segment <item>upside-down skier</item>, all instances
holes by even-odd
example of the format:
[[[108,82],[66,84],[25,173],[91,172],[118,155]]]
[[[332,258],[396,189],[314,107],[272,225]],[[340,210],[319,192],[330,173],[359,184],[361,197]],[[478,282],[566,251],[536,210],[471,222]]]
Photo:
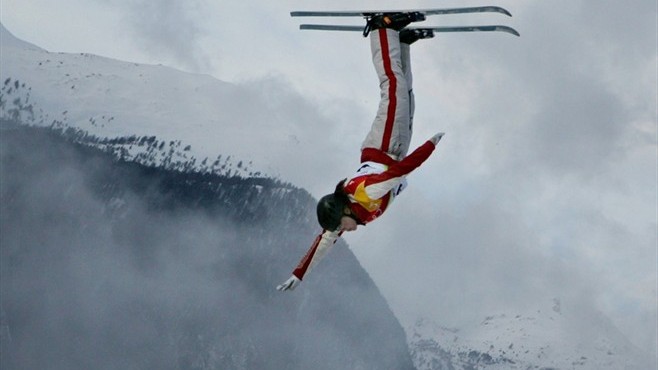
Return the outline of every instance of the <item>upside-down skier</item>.
[[[424,14],[412,12],[376,15],[369,19],[364,34],[369,34],[373,63],[380,82],[381,98],[376,117],[361,149],[361,165],[354,175],[339,182],[332,193],[320,198],[317,207],[318,222],[323,229],[293,272],[291,277],[276,288],[281,291],[293,290],[297,287],[311,268],[319,262],[330,248],[344,232],[356,230],[358,225],[366,225],[381,216],[395,198],[406,186],[405,177],[424,162],[431,155],[444,133],[438,133],[407,156],[412,134],[414,104],[410,58],[410,45],[417,40],[434,37],[433,31],[425,29],[409,29],[405,27],[412,22],[424,20]]]

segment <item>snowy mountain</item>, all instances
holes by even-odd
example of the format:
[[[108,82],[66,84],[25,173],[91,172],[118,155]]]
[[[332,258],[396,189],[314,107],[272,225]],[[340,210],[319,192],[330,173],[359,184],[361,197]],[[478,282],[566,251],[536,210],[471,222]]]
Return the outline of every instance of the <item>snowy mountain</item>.
[[[237,151],[247,154],[247,147],[262,148],[263,131],[247,127],[235,108],[238,97],[249,98],[253,95],[207,76],[190,75],[159,66],[141,66],[93,56],[50,53],[17,40],[2,28],[0,125],[0,368],[4,369],[223,369],[413,369],[404,331],[379,291],[343,240],[334,245],[329,259],[292,294],[277,292],[274,287],[288,276],[319,231],[314,217],[314,198],[303,189],[254,172],[239,159],[225,160]],[[187,147],[197,147],[207,139],[223,160],[195,161],[200,152]]]
[[[0,78],[7,88],[3,93],[11,103],[16,101],[25,107],[20,112],[22,121],[42,125],[50,125],[54,122],[84,130],[90,134],[105,138],[130,137],[155,137],[163,143],[178,142],[186,152],[181,154],[181,160],[193,159],[215,161],[220,154],[225,159],[231,156],[235,171],[246,173],[253,171],[278,176],[301,186],[308,182],[307,172],[324,164],[298,154],[316,150],[329,150],[331,143],[299,140],[300,137],[317,137],[318,133],[325,132],[330,125],[319,117],[317,109],[283,85],[272,81],[245,82],[239,85],[230,84],[206,75],[186,73],[159,65],[147,65],[120,61],[84,53],[77,54],[49,52],[17,39],[1,25],[0,36],[2,43]],[[246,171],[237,169],[238,162],[251,163]],[[140,152],[133,147],[133,156]]]
[[[448,328],[426,319],[421,319],[407,329],[409,345],[417,370],[532,369],[554,370],[563,369],[598,370],[603,369],[634,370],[651,369],[647,356],[634,347],[604,316],[597,312],[591,312],[585,316],[575,316],[572,308],[555,299],[551,302],[531,312],[501,314],[489,316],[480,321],[458,328]]]

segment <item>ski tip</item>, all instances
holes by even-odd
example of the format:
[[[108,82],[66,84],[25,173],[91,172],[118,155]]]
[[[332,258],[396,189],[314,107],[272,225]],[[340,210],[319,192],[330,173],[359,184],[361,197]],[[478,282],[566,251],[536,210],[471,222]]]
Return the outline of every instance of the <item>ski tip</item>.
[[[510,17],[512,17],[512,15],[509,11],[504,8],[496,6],[492,8],[495,9],[496,12],[506,15]]]
[[[513,28],[508,26],[496,25],[494,26],[485,26],[480,28],[479,30],[482,31],[495,31],[507,33],[515,36],[520,37],[520,33]],[[478,29],[475,30],[478,31]]]
[[[506,26],[497,26],[497,30],[511,34],[515,36],[520,37],[520,33],[513,28]]]

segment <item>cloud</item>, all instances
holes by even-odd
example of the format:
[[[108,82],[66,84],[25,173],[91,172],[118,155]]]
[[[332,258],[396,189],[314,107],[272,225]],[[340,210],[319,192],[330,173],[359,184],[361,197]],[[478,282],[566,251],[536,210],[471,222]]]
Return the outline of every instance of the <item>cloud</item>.
[[[351,244],[402,318],[425,312],[447,322],[505,308],[513,310],[552,295],[582,300],[611,316],[635,344],[655,353],[656,333],[645,328],[655,326],[655,297],[629,292],[629,287],[643,285],[642,291],[651,292],[656,279],[655,259],[656,93],[656,63],[655,4],[630,8],[621,4],[581,1],[509,6],[515,17],[509,22],[522,33],[518,39],[495,35],[441,35],[430,43],[414,45],[415,88],[417,100],[416,135],[421,135],[433,125],[442,125],[447,133],[436,154],[410,177],[410,186],[379,223],[371,226]],[[610,303],[639,300],[654,311],[650,324],[639,314],[631,330],[626,311]],[[411,292],[426,289],[430,292],[419,297]],[[627,30],[619,22],[631,24]]]
[[[203,4],[166,0],[156,2],[144,0],[112,0],[113,6],[125,14],[125,22],[134,37],[133,41],[136,46],[153,55],[154,59],[161,59],[164,64],[175,65],[192,72],[204,72],[208,70],[211,63],[207,53],[200,45],[205,33],[197,21],[205,9]]]

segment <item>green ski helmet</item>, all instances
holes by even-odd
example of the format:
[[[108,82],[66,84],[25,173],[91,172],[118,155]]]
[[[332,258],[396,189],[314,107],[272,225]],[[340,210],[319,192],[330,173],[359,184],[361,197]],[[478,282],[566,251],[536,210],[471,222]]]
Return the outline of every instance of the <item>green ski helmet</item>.
[[[345,180],[341,180],[336,186],[334,193],[323,196],[318,202],[317,207],[317,215],[319,224],[326,230],[333,231],[337,230],[341,223],[341,219],[344,215],[344,208],[349,205],[349,200],[347,196],[343,191],[343,184]]]

